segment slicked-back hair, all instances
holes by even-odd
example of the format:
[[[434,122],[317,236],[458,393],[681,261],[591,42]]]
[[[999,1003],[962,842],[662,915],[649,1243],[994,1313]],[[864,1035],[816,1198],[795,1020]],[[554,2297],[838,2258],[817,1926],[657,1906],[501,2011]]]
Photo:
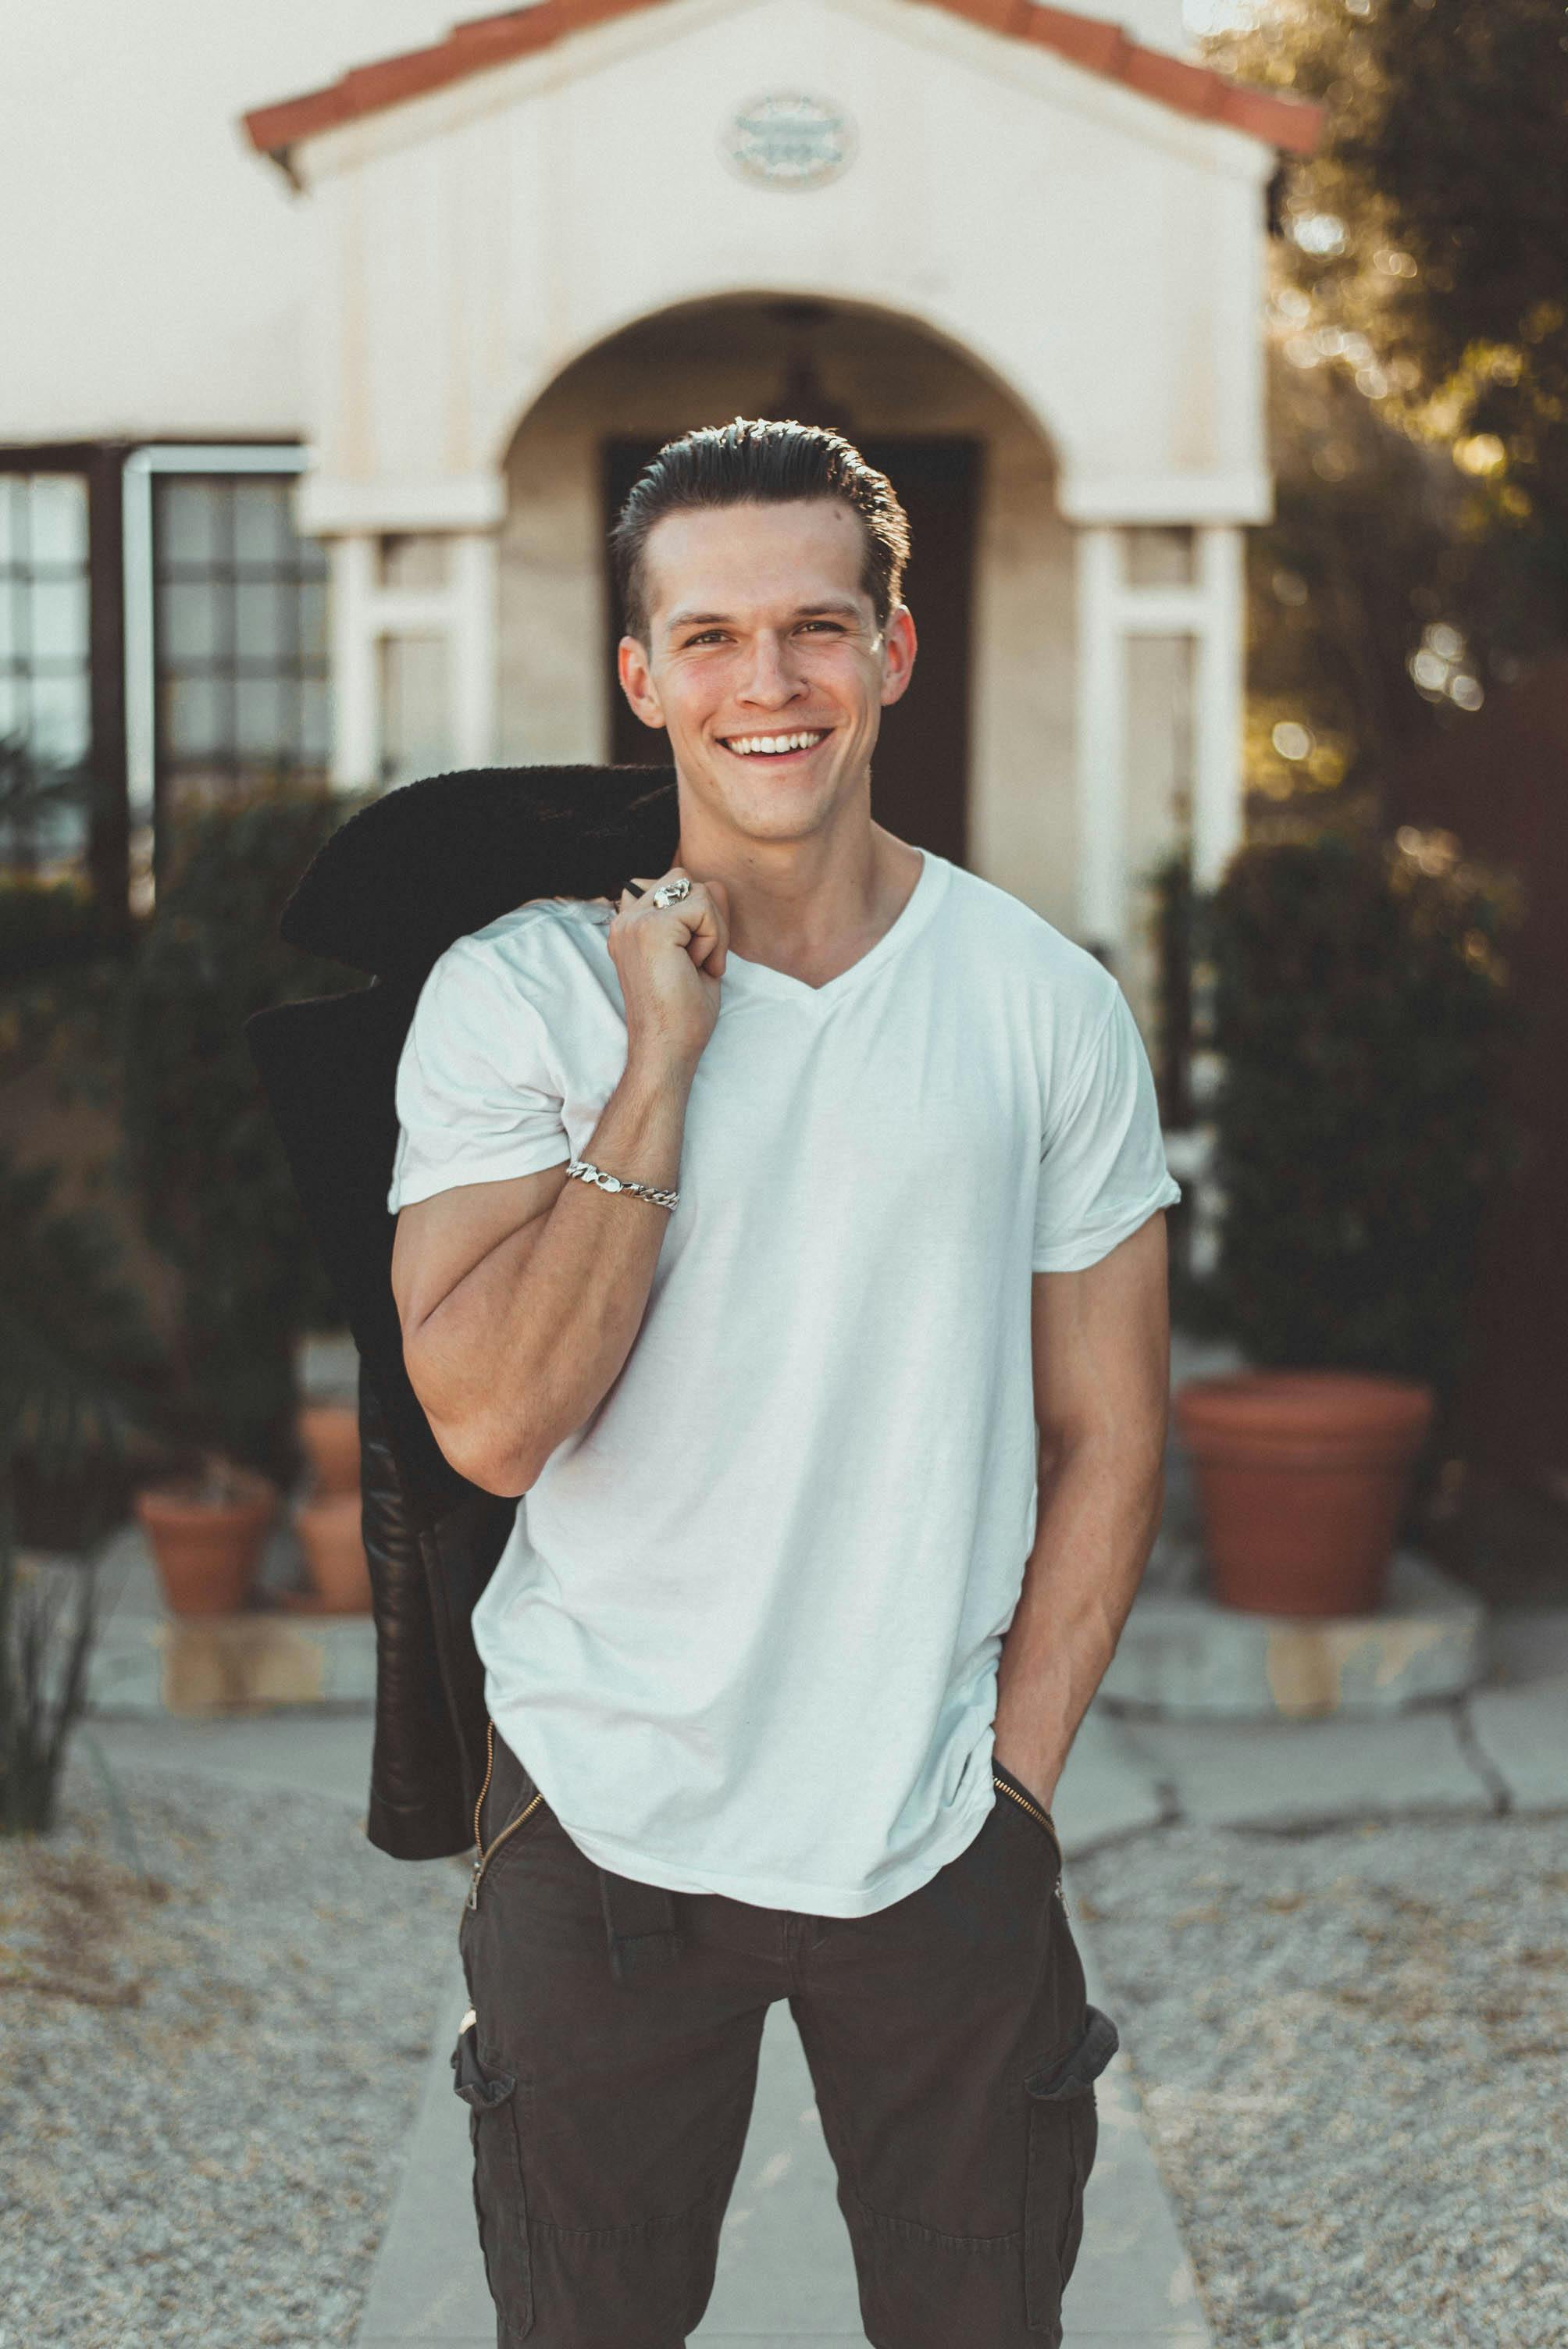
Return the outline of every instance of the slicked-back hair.
[[[830,429],[795,421],[737,418],[724,426],[697,428],[665,444],[634,482],[609,535],[625,632],[646,645],[649,626],[645,554],[648,534],[657,522],[674,512],[750,503],[783,503],[828,498],[845,503],[860,517],[865,543],[861,585],[873,605],[878,628],[883,628],[899,597],[911,544],[908,520],[888,477],[868,463],[848,440]]]

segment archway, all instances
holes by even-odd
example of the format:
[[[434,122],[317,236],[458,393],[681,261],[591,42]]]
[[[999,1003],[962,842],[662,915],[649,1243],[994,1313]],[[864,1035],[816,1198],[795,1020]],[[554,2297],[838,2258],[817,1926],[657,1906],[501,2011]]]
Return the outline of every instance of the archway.
[[[607,572],[604,532],[635,464],[665,437],[739,414],[801,413],[841,425],[892,478],[911,512],[913,551],[905,589],[922,636],[915,681],[903,703],[888,714],[872,771],[875,812],[897,834],[1000,878],[1065,926],[1071,921],[1074,864],[1072,541],[1057,508],[1055,457],[1032,418],[978,363],[915,322],[850,304],[807,303],[763,293],[718,298],[643,319],[570,364],[521,421],[506,456],[507,512],[500,547],[500,728],[502,757],[517,761],[665,756],[664,737],[641,729],[621,701],[612,657],[619,626]]]

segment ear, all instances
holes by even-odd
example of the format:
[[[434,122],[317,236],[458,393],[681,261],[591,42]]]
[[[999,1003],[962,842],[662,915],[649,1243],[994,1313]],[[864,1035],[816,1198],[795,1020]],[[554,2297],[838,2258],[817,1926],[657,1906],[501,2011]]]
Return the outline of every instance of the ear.
[[[880,698],[882,706],[890,706],[900,699],[907,688],[917,650],[917,638],[913,616],[907,606],[901,603],[893,607],[884,631],[884,669]]]
[[[664,728],[665,722],[651,676],[646,649],[636,636],[626,635],[620,639],[617,654],[618,678],[631,708],[644,724],[655,729]]]

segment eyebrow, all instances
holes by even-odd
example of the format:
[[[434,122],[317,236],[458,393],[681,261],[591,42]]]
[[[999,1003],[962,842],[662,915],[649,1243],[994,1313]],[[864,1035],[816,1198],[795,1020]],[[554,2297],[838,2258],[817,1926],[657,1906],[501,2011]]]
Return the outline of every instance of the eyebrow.
[[[798,607],[790,616],[797,618],[820,616],[861,617],[859,609],[853,603],[841,600],[827,600]],[[671,631],[695,626],[732,624],[732,616],[719,612],[677,611],[666,624]]]

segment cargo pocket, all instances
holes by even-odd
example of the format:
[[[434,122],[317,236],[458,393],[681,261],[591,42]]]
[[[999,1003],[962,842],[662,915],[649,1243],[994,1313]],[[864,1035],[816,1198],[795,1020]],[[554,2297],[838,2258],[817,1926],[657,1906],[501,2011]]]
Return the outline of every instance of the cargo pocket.
[[[1108,2016],[1088,2004],[1082,2031],[1067,2052],[1044,2061],[1026,2075],[1024,2085],[1029,2101],[1025,2218],[1025,2285],[1027,2328],[1060,2342],[1062,2294],[1076,2263],[1082,2235],[1084,2190],[1098,2148],[1098,2116],[1093,2084],[1119,2047],[1119,2033]]]
[[[480,2054],[472,2008],[465,2016],[451,2059],[455,2093],[470,2106],[469,2132],[473,2160],[473,2197],[487,2282],[498,2315],[500,2341],[507,2348],[531,2332],[533,2321],[532,2278],[521,2150],[516,2116],[516,2076]]]

